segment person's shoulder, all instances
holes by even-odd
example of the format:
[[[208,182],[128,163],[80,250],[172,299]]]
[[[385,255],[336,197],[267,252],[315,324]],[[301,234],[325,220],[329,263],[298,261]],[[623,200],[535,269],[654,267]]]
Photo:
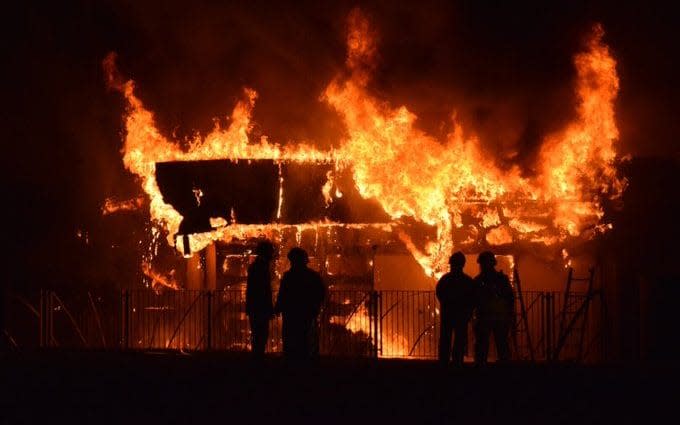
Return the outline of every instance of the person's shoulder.
[[[248,271],[260,271],[267,270],[268,268],[268,264],[261,261],[255,260],[248,267]]]
[[[452,275],[451,272],[447,272],[442,275],[439,280],[438,283],[443,283],[451,280]]]
[[[310,268],[307,268],[307,272],[308,276],[309,276],[315,280],[321,281],[322,280],[321,275],[320,273]]]
[[[497,273],[497,277],[503,281],[509,283],[510,281],[508,275],[507,275],[501,270],[500,269]]]

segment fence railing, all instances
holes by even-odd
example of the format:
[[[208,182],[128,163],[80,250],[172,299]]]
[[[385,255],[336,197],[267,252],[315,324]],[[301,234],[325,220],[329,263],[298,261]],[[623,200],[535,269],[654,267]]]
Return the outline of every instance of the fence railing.
[[[36,298],[10,296],[6,334],[17,347],[72,348],[118,350],[167,350],[200,351],[208,350],[245,351],[250,349],[250,331],[245,309],[245,290],[201,291],[182,290],[157,293],[148,289],[94,294],[90,292],[57,293],[53,291],[42,291]],[[433,291],[407,291],[331,290],[319,318],[318,335],[320,354],[334,356],[413,358],[433,358],[437,357],[440,325],[439,306]],[[527,320],[522,322],[518,302],[516,326],[511,337],[514,358],[520,360],[563,360],[576,359],[592,362],[605,361],[602,309],[597,302],[592,303],[583,319],[570,335],[560,335],[564,294],[555,292],[522,292]],[[282,352],[281,318],[271,320],[267,351],[273,353]],[[474,343],[474,319],[470,324],[468,355],[472,355]],[[586,299],[584,294],[571,297],[570,307]],[[558,359],[555,350],[561,336],[563,340]]]

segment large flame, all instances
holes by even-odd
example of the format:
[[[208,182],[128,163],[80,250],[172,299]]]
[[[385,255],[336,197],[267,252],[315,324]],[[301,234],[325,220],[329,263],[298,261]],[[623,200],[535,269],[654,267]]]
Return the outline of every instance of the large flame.
[[[356,183],[362,196],[376,198],[393,218],[408,216],[438,227],[437,243],[429,246],[427,255],[416,253],[416,258],[427,271],[440,270],[445,258],[453,249],[451,233],[461,215],[477,200],[490,204],[496,201],[540,201],[551,212],[553,236],[540,238],[541,242],[549,244],[559,242],[569,236],[576,236],[598,223],[603,214],[598,195],[606,193],[612,196],[619,196],[625,183],[616,176],[614,144],[618,136],[614,115],[614,102],[618,89],[615,61],[602,41],[603,31],[599,25],[595,27],[584,51],[576,56],[578,106],[576,119],[561,132],[546,138],[541,151],[539,173],[531,178],[522,178],[518,166],[505,171],[497,168],[480,147],[479,141],[473,137],[465,137],[461,126],[454,122],[454,130],[443,140],[438,140],[415,127],[416,116],[404,106],[395,108],[371,96],[367,87],[366,64],[372,63],[375,50],[370,41],[357,41],[357,31],[368,26],[365,18],[352,14],[350,20],[347,66],[350,70],[350,78],[334,80],[325,91],[325,100],[341,114],[350,135],[343,145],[343,156],[350,158]],[[492,245],[499,245],[513,241],[511,228],[520,233],[532,233],[537,230],[535,223],[511,220],[508,226],[499,226],[498,214],[492,209],[482,214],[482,228],[492,228],[485,239]],[[400,234],[407,246],[412,245],[408,236]],[[509,216],[519,213],[510,211]]]
[[[374,198],[393,219],[409,218],[436,227],[436,238],[419,248],[406,231],[399,230],[398,236],[430,277],[441,273],[452,250],[457,232],[468,232],[471,241],[484,229],[484,244],[499,245],[521,240],[555,246],[571,237],[588,236],[608,228],[602,221],[602,198],[620,196],[626,182],[617,176],[615,146],[618,136],[613,106],[619,88],[615,60],[602,40],[603,32],[600,26],[595,27],[583,51],[575,56],[577,107],[573,121],[562,130],[544,138],[534,176],[523,176],[518,165],[506,170],[499,168],[477,138],[465,131],[459,123],[454,123],[452,132],[441,141],[416,127],[417,117],[404,106],[392,106],[372,95],[369,86],[377,49],[374,35],[367,19],[359,11],[353,11],[348,21],[346,73],[333,80],[322,94],[322,99],[338,112],[346,126],[347,136],[336,151],[322,152],[309,145],[282,146],[271,142],[264,136],[254,142],[250,137],[251,115],[257,95],[254,90],[246,88],[242,99],[233,109],[226,129],[218,125],[204,137],[197,136],[186,150],[177,141],[169,139],[158,131],[152,114],[135,94],[133,81],[123,81],[116,73],[113,54],[104,61],[110,85],[123,93],[128,104],[125,120],[126,134],[122,153],[125,167],[139,178],[143,189],[149,197],[151,219],[167,232],[169,244],[173,245],[182,217],[173,207],[164,202],[155,179],[156,162],[215,159],[273,159],[277,161],[325,161],[351,167],[358,191],[364,198]],[[244,238],[276,231],[278,225],[256,226],[230,225],[217,228],[214,232],[190,236],[191,251],[196,252],[214,240],[229,238]],[[477,217],[478,225],[471,231],[462,218],[465,213]],[[327,199],[332,186],[331,182],[323,188]]]

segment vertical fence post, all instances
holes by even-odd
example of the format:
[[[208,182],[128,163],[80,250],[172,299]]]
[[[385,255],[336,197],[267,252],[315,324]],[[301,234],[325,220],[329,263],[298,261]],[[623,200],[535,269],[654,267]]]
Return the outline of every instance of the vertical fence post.
[[[600,329],[601,339],[600,343],[601,345],[600,362],[609,362],[609,355],[610,329],[608,319],[609,319],[608,314],[606,301],[604,292],[604,288],[602,288],[599,299],[600,301]]]
[[[371,338],[372,346],[370,354],[371,357],[376,358],[378,357],[378,322],[379,318],[378,313],[378,291],[370,291],[370,307],[369,307]]]
[[[539,302],[539,311],[538,318],[539,322],[538,335],[538,342],[542,351],[541,352],[542,357],[547,359],[546,349],[545,334],[545,328],[546,330],[545,321],[545,313],[544,315],[545,307],[545,300],[543,292],[539,292],[537,295]]]
[[[378,357],[383,354],[383,325],[382,321],[383,317],[383,291],[376,291],[377,298],[376,313],[376,324],[377,328],[376,339],[376,348]]]
[[[376,316],[375,314],[376,321],[375,325],[376,341],[376,359],[382,354],[382,307],[381,309],[382,301],[382,292],[376,291]]]
[[[47,299],[48,301],[48,312],[47,316],[48,322],[48,334],[47,332],[48,340],[48,347],[56,347],[56,341],[54,337],[54,296],[55,298],[54,291],[49,290]]]
[[[555,349],[555,340],[558,335],[555,335],[556,319],[558,313],[555,310],[555,306],[557,301],[559,301],[553,292],[550,292],[548,300],[548,313],[549,311],[548,320],[548,334],[550,338],[548,340],[550,343],[550,359],[554,361],[558,360],[556,356],[557,352]]]
[[[213,297],[212,291],[208,290],[206,294],[207,302],[207,315],[206,344],[206,350],[212,350],[212,301]]]
[[[45,339],[46,327],[46,314],[45,301],[46,303],[45,296],[45,290],[41,288],[40,292],[39,307],[39,345],[41,349],[46,347]]]
[[[40,308],[39,312],[40,316],[40,348],[48,348],[52,346],[53,336],[53,328],[52,317],[53,313],[52,304],[52,292],[49,290],[40,290]]]
[[[545,295],[545,318],[544,318],[546,326],[545,330],[546,352],[546,359],[549,361],[555,360],[553,358],[553,317],[554,297],[552,293],[548,292]]]
[[[121,348],[125,350],[129,349],[129,341],[130,319],[129,315],[130,307],[129,305],[130,301],[130,297],[129,290],[123,289],[121,296],[121,333],[122,339],[121,344]]]

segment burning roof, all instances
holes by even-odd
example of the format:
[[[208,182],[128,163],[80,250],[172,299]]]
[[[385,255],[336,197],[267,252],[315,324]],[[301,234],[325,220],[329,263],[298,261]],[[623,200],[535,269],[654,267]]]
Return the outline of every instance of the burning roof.
[[[176,235],[185,231],[193,253],[215,240],[240,239],[265,234],[278,226],[294,224],[317,225],[344,225],[362,220],[352,216],[363,198],[379,205],[370,218],[390,218],[399,237],[429,275],[440,273],[454,247],[474,244],[492,246],[526,243],[550,246],[560,252],[564,244],[575,239],[587,239],[609,227],[603,220],[603,199],[620,197],[626,182],[618,176],[616,143],[619,136],[613,108],[619,86],[615,61],[603,40],[603,28],[595,26],[582,51],[575,55],[577,105],[572,121],[559,131],[545,136],[531,174],[516,166],[500,168],[491,153],[484,151],[478,139],[452,118],[452,132],[439,139],[417,128],[417,117],[405,106],[392,106],[374,96],[369,87],[378,49],[372,27],[360,11],[354,10],[348,18],[346,70],[329,83],[320,98],[341,116],[347,135],[336,149],[324,152],[307,143],[281,146],[264,136],[252,141],[251,115],[258,93],[247,87],[242,100],[235,106],[226,129],[217,123],[213,131],[203,137],[197,136],[186,150],[158,130],[153,115],[136,95],[133,81],[123,81],[115,70],[115,55],[110,55],[104,62],[110,85],[123,93],[128,104],[125,120],[126,134],[122,152],[125,165],[139,180],[150,200],[149,210],[156,227],[168,234],[168,242],[182,252],[188,252],[183,243],[176,243]],[[433,227],[435,236],[429,240],[415,239],[403,222],[408,221]],[[342,200],[336,176],[351,175],[348,193],[356,193],[355,202]],[[286,196],[296,197],[310,208],[294,209],[297,202],[286,202]],[[171,169],[178,172],[195,177],[176,180]],[[296,176],[288,170],[305,168],[309,170]],[[205,217],[214,219],[209,228],[205,223]],[[256,202],[252,190],[261,190]],[[216,184],[224,189],[207,191]]]

